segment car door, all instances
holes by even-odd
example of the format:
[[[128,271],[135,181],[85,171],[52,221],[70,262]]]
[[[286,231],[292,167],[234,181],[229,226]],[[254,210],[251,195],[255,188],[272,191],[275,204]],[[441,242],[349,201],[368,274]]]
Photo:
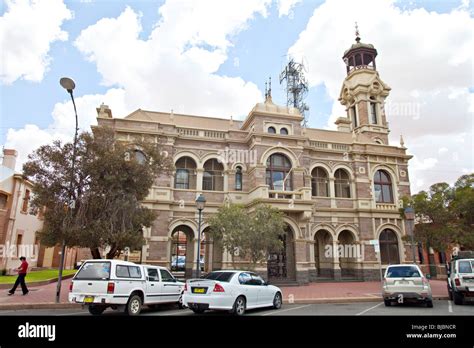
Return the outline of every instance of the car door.
[[[177,302],[179,298],[181,291],[181,284],[177,283],[175,278],[165,269],[159,269],[161,278],[161,297],[163,302]]]
[[[258,287],[258,292],[257,305],[261,306],[262,305],[266,305],[273,302],[273,293],[268,287],[265,282],[261,277],[257,275],[252,273],[251,275],[252,277],[252,285],[254,285],[257,289]]]
[[[258,306],[258,297],[259,287],[254,285],[253,284],[252,275],[247,272],[241,272],[238,277],[239,287],[241,291],[245,296],[247,300],[247,308],[252,308]]]
[[[162,301],[160,297],[161,293],[161,286],[158,269],[153,267],[146,267],[146,303],[158,303]]]

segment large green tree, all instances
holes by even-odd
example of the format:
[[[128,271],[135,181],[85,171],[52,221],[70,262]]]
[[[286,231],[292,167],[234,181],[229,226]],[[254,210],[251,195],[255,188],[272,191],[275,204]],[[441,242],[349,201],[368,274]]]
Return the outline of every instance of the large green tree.
[[[453,187],[446,183],[438,183],[431,186],[428,191],[422,191],[409,197],[403,197],[404,207],[411,206],[414,208],[416,214],[415,239],[419,242],[438,251],[444,251],[450,246],[454,244],[458,244],[465,249],[470,249],[474,248],[474,174],[460,176]],[[400,213],[403,215],[403,208]]]
[[[126,247],[137,250],[143,243],[143,228],[151,225],[155,217],[153,212],[142,205],[141,201],[145,199],[154,180],[159,174],[168,172],[172,166],[171,160],[161,151],[160,146],[151,141],[139,139],[132,144],[118,141],[112,128],[96,127],[93,134],[87,132],[80,134],[76,148],[77,154],[72,193],[69,188],[73,148],[71,143],[64,144],[57,140],[51,145],[44,145],[31,154],[27,163],[23,167],[24,175],[34,182],[34,197],[32,203],[33,207],[40,208],[45,207],[45,215],[44,226],[39,235],[41,242],[48,246],[56,245],[64,240],[67,246],[89,247],[94,258],[100,258],[99,249],[109,247],[107,258],[112,258]]]
[[[225,250],[230,253],[235,267],[235,256],[237,252],[241,259],[249,261],[249,268],[254,269],[260,263],[266,260],[269,253],[281,250],[283,246],[280,236],[285,233],[285,223],[283,219],[283,213],[268,205],[260,204],[250,213],[241,205],[228,205],[221,207],[216,215],[212,216],[209,220],[210,229],[214,239],[222,244]]]

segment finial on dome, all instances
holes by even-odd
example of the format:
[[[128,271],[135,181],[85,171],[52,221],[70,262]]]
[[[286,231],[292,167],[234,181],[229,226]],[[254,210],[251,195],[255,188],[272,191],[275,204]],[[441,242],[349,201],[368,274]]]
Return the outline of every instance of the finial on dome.
[[[404,140],[402,135],[400,135],[400,143],[401,147],[405,147],[403,146],[405,145]]]
[[[360,40],[360,36],[358,24],[359,23],[355,22],[355,31],[356,39],[355,39],[357,43],[359,43],[361,39]]]

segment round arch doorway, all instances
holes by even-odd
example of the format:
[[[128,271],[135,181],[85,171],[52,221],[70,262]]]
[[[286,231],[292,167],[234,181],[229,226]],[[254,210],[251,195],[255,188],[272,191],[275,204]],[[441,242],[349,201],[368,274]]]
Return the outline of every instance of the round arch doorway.
[[[287,225],[284,233],[279,237],[283,244],[283,248],[278,252],[268,254],[267,265],[267,272],[269,281],[295,281],[296,279],[295,254],[294,233],[290,226]]]
[[[185,279],[193,276],[194,255],[194,232],[189,226],[181,225],[175,228],[171,234],[170,257],[171,270],[178,276],[183,275]]]

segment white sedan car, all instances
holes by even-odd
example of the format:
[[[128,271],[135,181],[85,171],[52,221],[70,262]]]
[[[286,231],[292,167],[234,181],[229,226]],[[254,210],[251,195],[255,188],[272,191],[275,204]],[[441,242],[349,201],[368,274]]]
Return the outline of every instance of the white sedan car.
[[[222,270],[209,273],[206,277],[199,279],[192,279],[187,281],[184,289],[183,298],[184,305],[188,307],[196,313],[202,313],[207,310],[223,310],[228,311],[236,315],[243,315],[247,309],[251,309],[265,307],[272,307],[278,310],[282,305],[282,291],[277,287],[266,283],[261,277],[254,273],[246,271],[228,270]]]

